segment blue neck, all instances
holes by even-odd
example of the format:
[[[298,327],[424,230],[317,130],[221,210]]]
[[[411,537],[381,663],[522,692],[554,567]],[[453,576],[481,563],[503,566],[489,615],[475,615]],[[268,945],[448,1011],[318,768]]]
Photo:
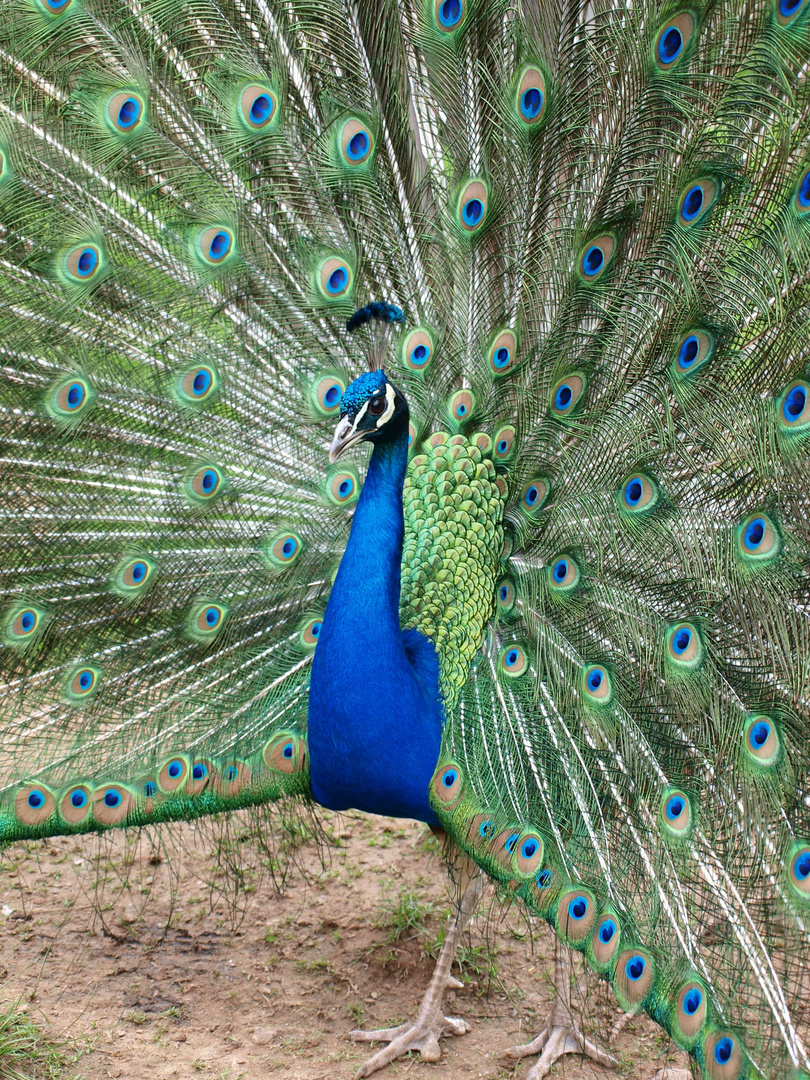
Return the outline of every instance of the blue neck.
[[[415,818],[431,822],[436,820],[427,798],[427,790],[439,753],[443,716],[438,685],[438,662],[431,642],[414,631],[402,633],[399,621],[400,577],[404,530],[403,488],[407,462],[407,424],[399,438],[375,446],[352,525],[351,533],[330,598],[313,660],[310,688],[308,738],[312,791],[316,801],[332,809],[357,808],[368,812]]]

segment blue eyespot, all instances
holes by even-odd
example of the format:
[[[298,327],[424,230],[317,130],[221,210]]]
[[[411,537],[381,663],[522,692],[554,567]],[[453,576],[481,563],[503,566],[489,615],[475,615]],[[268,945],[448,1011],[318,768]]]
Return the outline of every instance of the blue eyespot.
[[[666,803],[665,811],[668,819],[672,821],[677,820],[683,813],[685,806],[684,800],[679,796],[672,796]]]
[[[605,260],[605,255],[601,248],[595,245],[591,245],[585,252],[582,261],[582,271],[586,276],[591,277],[597,274],[601,269]]]
[[[591,691],[597,691],[603,682],[604,674],[600,669],[594,668],[587,677],[587,685]]]
[[[225,778],[228,782],[232,782],[238,778],[239,772],[239,767],[231,765],[225,769]]]
[[[523,116],[527,120],[532,120],[536,118],[542,110],[543,102],[543,96],[541,91],[536,87],[531,87],[522,94],[520,101],[520,110]]]
[[[536,853],[538,849],[538,845],[536,840],[532,838],[528,838],[522,843],[520,854],[523,859],[531,859]]]
[[[36,616],[34,612],[29,611],[25,611],[20,618],[20,624],[24,633],[28,633],[36,626]]]
[[[292,742],[285,744],[282,750],[282,756],[287,759],[292,759],[294,752],[294,747]]]
[[[69,409],[73,410],[79,407],[84,400],[86,392],[84,386],[80,383],[73,383],[68,388],[66,396],[66,403]]]
[[[643,492],[643,486],[642,481],[638,478],[633,478],[626,484],[624,493],[625,501],[632,507],[637,506],[641,499]]]
[[[564,383],[558,387],[554,397],[554,405],[560,411],[565,411],[570,406],[573,395],[572,389],[568,384]]]
[[[699,344],[697,336],[693,334],[685,338],[679,350],[677,360],[679,366],[685,370],[691,367],[697,357],[699,350]]]
[[[496,825],[494,821],[490,820],[486,820],[481,823],[479,827],[479,834],[482,839],[489,840],[494,837],[496,830]]]
[[[518,833],[512,833],[507,839],[504,844],[504,848],[508,854],[512,854],[516,845],[519,835]]]
[[[762,748],[767,742],[771,733],[771,726],[767,721],[759,720],[750,728],[749,735],[749,741],[752,749],[755,751]]]
[[[676,631],[672,639],[672,648],[675,654],[680,656],[687,650],[692,640],[692,631],[687,627],[682,627]]]
[[[192,770],[193,779],[198,781],[207,778],[209,771],[207,766],[203,763],[195,763]]]
[[[568,573],[568,564],[567,560],[563,558],[558,560],[554,565],[552,569],[552,575],[556,582],[560,582],[564,581]]]
[[[227,255],[231,245],[231,239],[227,232],[222,231],[218,231],[211,240],[209,247],[209,258],[213,261],[219,261]]]
[[[141,562],[136,562],[131,569],[131,576],[134,584],[138,584],[145,578],[147,571],[146,563]]]
[[[204,368],[200,368],[195,375],[192,384],[192,393],[196,396],[204,395],[210,387],[212,382],[211,372]]]
[[[531,485],[527,490],[524,497],[526,504],[530,507],[535,504],[539,496],[539,491],[535,485]]]
[[[463,12],[463,8],[461,0],[444,0],[438,4],[437,11],[438,20],[442,28],[446,30],[450,30],[456,27],[461,20]]]
[[[464,221],[468,226],[473,227],[479,223],[483,214],[483,205],[480,199],[474,198],[467,201],[462,208],[462,217]]]
[[[569,902],[568,909],[568,914],[571,919],[578,921],[582,919],[586,915],[588,908],[588,901],[586,897],[578,896]]]
[[[79,676],[79,685],[82,690],[87,690],[92,686],[93,680],[93,676],[91,672],[87,671],[82,671]]]
[[[662,35],[658,44],[658,54],[662,63],[666,65],[671,64],[681,53],[683,46],[683,38],[681,33],[676,26],[671,26]]]
[[[507,667],[512,667],[518,662],[519,658],[519,654],[516,649],[512,649],[507,652],[504,661]]]
[[[110,808],[116,808],[122,803],[122,797],[120,792],[114,789],[109,789],[104,793],[103,801],[106,806]]]
[[[810,851],[803,851],[796,858],[793,865],[794,874],[799,881],[806,881],[810,875]]]
[[[249,113],[251,121],[258,126],[263,124],[271,117],[273,110],[273,104],[271,98],[266,94],[259,94],[254,100],[251,106]]]
[[[77,277],[84,278],[91,276],[95,270],[98,264],[98,252],[93,248],[89,247],[82,250],[75,265]]]
[[[141,109],[140,103],[134,98],[127,98],[121,105],[119,109],[117,118],[118,126],[125,130],[130,128],[137,123],[140,115]]]
[[[447,769],[442,776],[442,782],[444,786],[450,788],[456,783],[458,775],[455,769]]]
[[[70,797],[70,802],[73,807],[77,809],[83,808],[87,803],[87,795],[83,790],[79,789],[73,791]]]
[[[503,455],[507,452],[508,448],[508,443],[506,439],[501,439],[497,445],[498,452]]]
[[[208,607],[205,612],[205,621],[209,627],[215,627],[221,618],[221,613],[219,609],[212,607]]]
[[[505,368],[509,363],[511,358],[509,349],[503,346],[497,349],[496,349],[493,355],[493,363],[496,368],[501,369]]]
[[[703,996],[699,989],[693,987],[685,996],[683,1002],[684,1011],[691,1016],[697,1012],[703,1001]]]
[[[158,792],[157,784],[153,781],[146,781],[143,786],[143,793],[145,797],[152,798],[156,796]]]
[[[29,807],[33,809],[38,809],[45,805],[46,799],[44,794],[38,790],[32,790],[28,795],[27,802]]]
[[[625,972],[628,978],[632,981],[638,981],[642,976],[646,967],[646,960],[642,957],[637,955],[630,958],[625,965]]]
[[[784,17],[788,18],[793,15],[802,4],[802,0],[780,0],[779,7],[780,14]]]
[[[797,193],[797,200],[804,209],[810,208],[810,170],[808,170],[800,181]]]
[[[539,889],[546,889],[551,886],[553,879],[553,874],[551,870],[547,869],[543,869],[538,874],[536,878],[536,883]]]
[[[416,366],[421,366],[425,363],[429,356],[429,351],[424,344],[418,344],[412,351],[410,355],[411,362]]]
[[[179,760],[172,760],[168,766],[167,771],[170,778],[175,779],[182,775],[183,771],[183,762]]]
[[[791,423],[795,422],[801,415],[804,411],[807,401],[807,393],[804,385],[798,384],[789,390],[785,397],[783,405],[783,415],[786,422]]]
[[[747,548],[752,549],[759,547],[765,534],[765,522],[760,518],[755,518],[747,524],[744,535],[744,541]]]
[[[730,1060],[734,1050],[734,1041],[726,1036],[717,1041],[714,1047],[714,1057],[716,1062],[721,1065],[725,1064]]]
[[[209,494],[213,492],[216,487],[218,482],[218,478],[217,473],[213,470],[209,469],[204,472],[201,482],[202,489],[205,494]]]
[[[505,602],[508,598],[509,592],[508,586],[505,584],[501,586],[499,594],[501,601]]]
[[[601,924],[598,933],[599,940],[604,944],[608,944],[614,936],[617,930],[615,922],[610,919],[605,919]]]
[[[324,402],[327,407],[332,408],[338,403],[342,394],[342,388],[336,384],[327,389],[324,395]]]
[[[369,148],[369,139],[367,133],[363,131],[358,131],[349,141],[346,148],[348,156],[353,160],[359,160],[365,156]]]
[[[698,215],[703,205],[704,199],[704,194],[701,186],[696,184],[689,189],[684,197],[682,204],[681,213],[682,217],[687,221],[693,221]]]
[[[288,559],[292,557],[297,547],[297,544],[294,538],[290,537],[284,541],[281,547],[283,557]]]
[[[311,635],[316,638],[319,636],[322,626],[322,622],[316,621],[311,625],[310,630]]]
[[[346,270],[342,267],[337,267],[329,276],[327,280],[327,290],[333,294],[339,294],[345,287],[348,280],[348,276]]]

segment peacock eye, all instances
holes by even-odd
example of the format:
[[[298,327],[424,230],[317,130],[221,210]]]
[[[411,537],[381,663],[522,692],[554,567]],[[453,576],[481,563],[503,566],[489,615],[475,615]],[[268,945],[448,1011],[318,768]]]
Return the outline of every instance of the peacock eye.
[[[378,396],[371,399],[368,405],[368,411],[371,415],[376,416],[382,415],[386,408],[387,404],[385,397]]]

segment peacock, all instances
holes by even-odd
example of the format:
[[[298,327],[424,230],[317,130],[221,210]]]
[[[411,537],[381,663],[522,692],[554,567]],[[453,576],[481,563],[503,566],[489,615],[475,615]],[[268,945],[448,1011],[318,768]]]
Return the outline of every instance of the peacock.
[[[5,0],[0,38],[0,476],[1,842],[179,821],[278,801],[419,819],[443,837],[457,909],[424,1002],[413,1024],[354,1036],[383,1043],[356,1074],[365,1077],[411,1050],[435,1061],[443,1038],[468,1029],[440,1008],[458,939],[486,880],[555,930],[560,962],[577,950],[626,1011],[645,1010],[712,1080],[807,1080],[810,939],[810,0]],[[611,1062],[568,1018],[553,1015],[546,1030],[514,1056],[539,1054],[534,1080],[567,1048]]]

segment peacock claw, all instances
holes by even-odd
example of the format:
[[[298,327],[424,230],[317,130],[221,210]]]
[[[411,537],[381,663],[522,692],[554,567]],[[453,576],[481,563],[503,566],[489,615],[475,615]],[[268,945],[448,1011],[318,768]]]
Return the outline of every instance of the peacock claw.
[[[435,1062],[441,1058],[440,1038],[467,1033],[471,1029],[463,1019],[443,1016],[439,1014],[425,1015],[421,1012],[415,1021],[392,1028],[368,1031],[358,1030],[350,1032],[349,1038],[355,1041],[383,1041],[389,1044],[364,1062],[355,1074],[354,1080],[369,1076],[411,1051],[418,1051],[424,1061]]]
[[[559,1058],[568,1053],[580,1054],[608,1067],[616,1067],[619,1063],[615,1057],[583,1035],[572,1022],[559,1024],[550,1022],[548,1027],[530,1043],[512,1047],[503,1056],[508,1061],[514,1061],[539,1053],[540,1057],[524,1080],[540,1080],[547,1076],[552,1066]]]

